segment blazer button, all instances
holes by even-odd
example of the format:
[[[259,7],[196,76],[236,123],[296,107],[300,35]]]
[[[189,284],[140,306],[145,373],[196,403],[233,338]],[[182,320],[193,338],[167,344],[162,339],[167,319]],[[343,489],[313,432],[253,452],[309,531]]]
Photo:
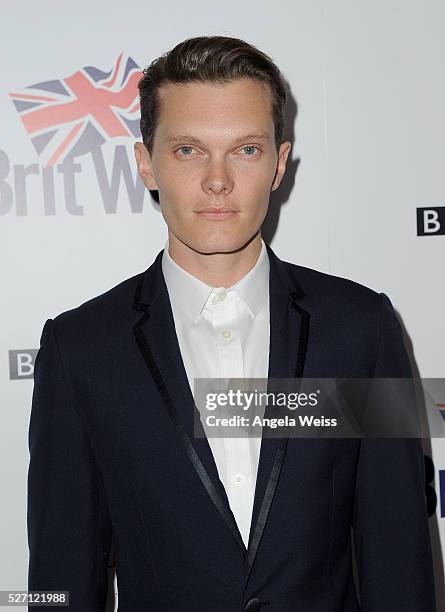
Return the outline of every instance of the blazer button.
[[[244,610],[244,612],[257,612],[259,611],[261,607],[261,603],[259,599],[255,597],[255,598],[250,599],[246,604]]]

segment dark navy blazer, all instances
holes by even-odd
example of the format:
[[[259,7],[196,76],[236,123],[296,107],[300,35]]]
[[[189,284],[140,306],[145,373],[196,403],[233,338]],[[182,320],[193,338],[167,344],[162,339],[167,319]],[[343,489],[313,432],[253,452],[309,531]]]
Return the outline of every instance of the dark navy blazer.
[[[207,440],[193,436],[195,406],[179,349],[169,297],[161,269],[162,250],[148,269],[79,306],[46,321],[36,359],[29,436],[30,461],[28,483],[29,590],[69,590],[72,612],[104,611],[107,588],[107,560],[113,540],[120,612],[295,612],[394,612],[435,612],[433,569],[425,500],[424,456],[419,439],[262,438],[249,547],[245,549]],[[406,377],[412,375],[400,328],[389,298],[355,282],[282,261],[267,246],[270,259],[270,344],[269,377]],[[352,566],[351,525],[356,554],[361,605],[356,595]]]

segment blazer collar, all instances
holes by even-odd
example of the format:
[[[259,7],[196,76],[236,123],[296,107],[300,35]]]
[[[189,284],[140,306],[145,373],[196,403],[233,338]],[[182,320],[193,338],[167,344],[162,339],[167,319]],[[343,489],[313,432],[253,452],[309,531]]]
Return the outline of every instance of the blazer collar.
[[[263,241],[263,250],[265,248],[269,257],[269,295],[279,299],[289,295],[294,299],[300,299],[306,294],[295,277],[290,272],[286,265],[274,252],[271,247]],[[154,301],[158,299],[162,290],[166,289],[166,285],[162,270],[162,261],[165,249],[162,249],[157,255],[151,266],[143,273],[136,289],[133,303],[133,307],[137,310],[146,311],[150,304]],[[256,266],[261,261],[259,257]]]
[[[209,296],[215,288],[198,279],[177,264],[171,257],[168,249],[169,242],[168,239],[162,253],[162,271],[171,301],[175,302],[193,321],[198,317],[204,307]],[[226,288],[237,292],[245,302],[253,316],[257,316],[268,296],[269,278],[269,261],[266,244],[261,238],[261,250],[255,265],[236,283],[229,288]]]

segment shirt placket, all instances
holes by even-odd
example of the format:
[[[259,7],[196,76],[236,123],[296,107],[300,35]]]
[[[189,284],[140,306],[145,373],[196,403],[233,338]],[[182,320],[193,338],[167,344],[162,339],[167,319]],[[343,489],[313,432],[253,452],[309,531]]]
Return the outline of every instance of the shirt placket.
[[[254,496],[254,488],[252,475],[251,454],[249,437],[240,437],[236,438],[224,436],[223,440],[226,468],[226,490],[231,508],[246,546],[248,541]],[[233,292],[228,292],[219,296],[213,306],[213,327],[217,342],[221,376],[225,379],[236,378],[244,378],[244,368],[240,329],[243,304],[239,297]]]

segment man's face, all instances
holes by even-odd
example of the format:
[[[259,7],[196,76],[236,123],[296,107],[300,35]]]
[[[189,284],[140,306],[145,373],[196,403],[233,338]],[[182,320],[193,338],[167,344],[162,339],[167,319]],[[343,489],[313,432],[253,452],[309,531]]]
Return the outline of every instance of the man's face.
[[[259,230],[266,214],[271,190],[277,188],[283,175],[291,143],[282,143],[278,156],[275,148],[270,89],[268,85],[255,80],[242,78],[225,85],[194,83],[178,84],[168,83],[159,90],[160,108],[159,121],[155,132],[151,157],[143,143],[135,143],[135,153],[140,174],[148,189],[158,189],[161,211],[171,234],[188,247],[201,253],[231,252],[242,248]],[[211,206],[216,212],[205,212]]]

